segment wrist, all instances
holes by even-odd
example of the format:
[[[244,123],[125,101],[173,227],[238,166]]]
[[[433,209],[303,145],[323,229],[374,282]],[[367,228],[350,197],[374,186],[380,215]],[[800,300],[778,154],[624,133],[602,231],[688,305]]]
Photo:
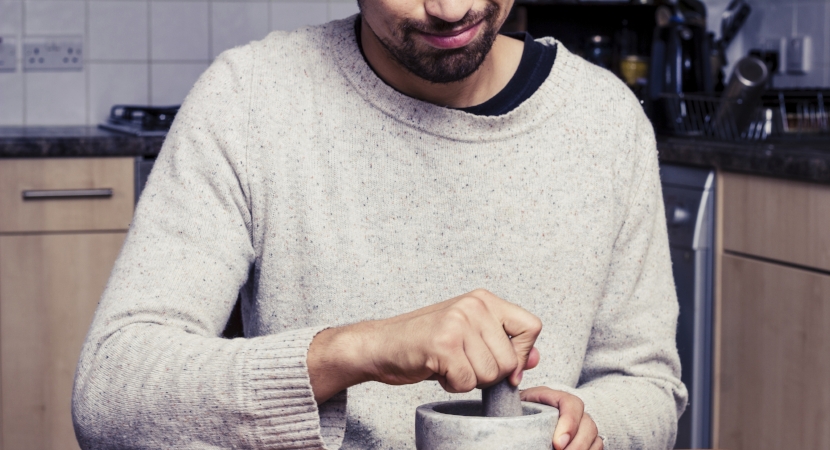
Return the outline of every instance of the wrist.
[[[363,333],[354,325],[344,327],[330,328],[317,334],[310,345],[307,360],[309,376],[318,405],[337,393],[347,388],[373,379],[369,364],[365,362],[365,349]]]

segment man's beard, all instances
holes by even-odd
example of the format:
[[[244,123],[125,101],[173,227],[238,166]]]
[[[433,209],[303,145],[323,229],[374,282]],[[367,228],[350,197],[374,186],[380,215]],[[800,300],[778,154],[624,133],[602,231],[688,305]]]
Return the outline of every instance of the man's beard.
[[[450,83],[464,80],[478,70],[492,47],[498,34],[498,6],[491,4],[481,12],[470,12],[457,22],[453,23],[435,19],[426,24],[407,19],[394,31],[395,36],[401,44],[397,46],[388,40],[377,38],[391,55],[403,68],[422,79],[434,83]],[[478,38],[466,46],[453,49],[439,49],[427,46],[427,50],[422,48],[424,44],[418,45],[414,35],[422,32],[432,34],[445,33],[454,29],[465,28],[482,21],[483,30]]]

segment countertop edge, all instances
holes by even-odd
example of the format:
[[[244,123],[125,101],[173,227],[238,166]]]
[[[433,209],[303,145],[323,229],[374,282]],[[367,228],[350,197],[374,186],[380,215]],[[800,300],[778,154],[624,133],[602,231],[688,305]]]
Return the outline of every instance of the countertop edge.
[[[713,167],[719,170],[824,184],[830,184],[830,142],[777,142],[735,143],[663,136],[657,136],[658,159],[662,162],[683,164],[704,167]]]

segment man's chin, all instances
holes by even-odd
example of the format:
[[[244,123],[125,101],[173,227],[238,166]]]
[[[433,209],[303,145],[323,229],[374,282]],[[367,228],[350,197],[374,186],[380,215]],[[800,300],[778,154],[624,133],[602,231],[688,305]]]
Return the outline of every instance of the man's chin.
[[[480,43],[477,49],[474,43],[469,46],[450,50],[438,50],[432,49],[429,56],[425,55],[416,61],[408,61],[404,66],[408,71],[430,83],[441,84],[448,84],[462,81],[468,78],[476,72],[484,62],[489,48],[483,50]],[[468,48],[475,50],[469,53]]]

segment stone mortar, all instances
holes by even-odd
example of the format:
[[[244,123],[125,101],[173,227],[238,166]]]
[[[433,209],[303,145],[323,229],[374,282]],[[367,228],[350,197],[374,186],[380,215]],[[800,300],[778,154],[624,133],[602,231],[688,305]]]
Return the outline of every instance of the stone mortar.
[[[523,416],[513,417],[484,417],[482,401],[470,400],[431,403],[420,406],[416,411],[416,449],[421,450],[478,450],[487,449],[510,450],[552,450],[552,438],[559,414],[557,408],[530,402],[522,402]]]

